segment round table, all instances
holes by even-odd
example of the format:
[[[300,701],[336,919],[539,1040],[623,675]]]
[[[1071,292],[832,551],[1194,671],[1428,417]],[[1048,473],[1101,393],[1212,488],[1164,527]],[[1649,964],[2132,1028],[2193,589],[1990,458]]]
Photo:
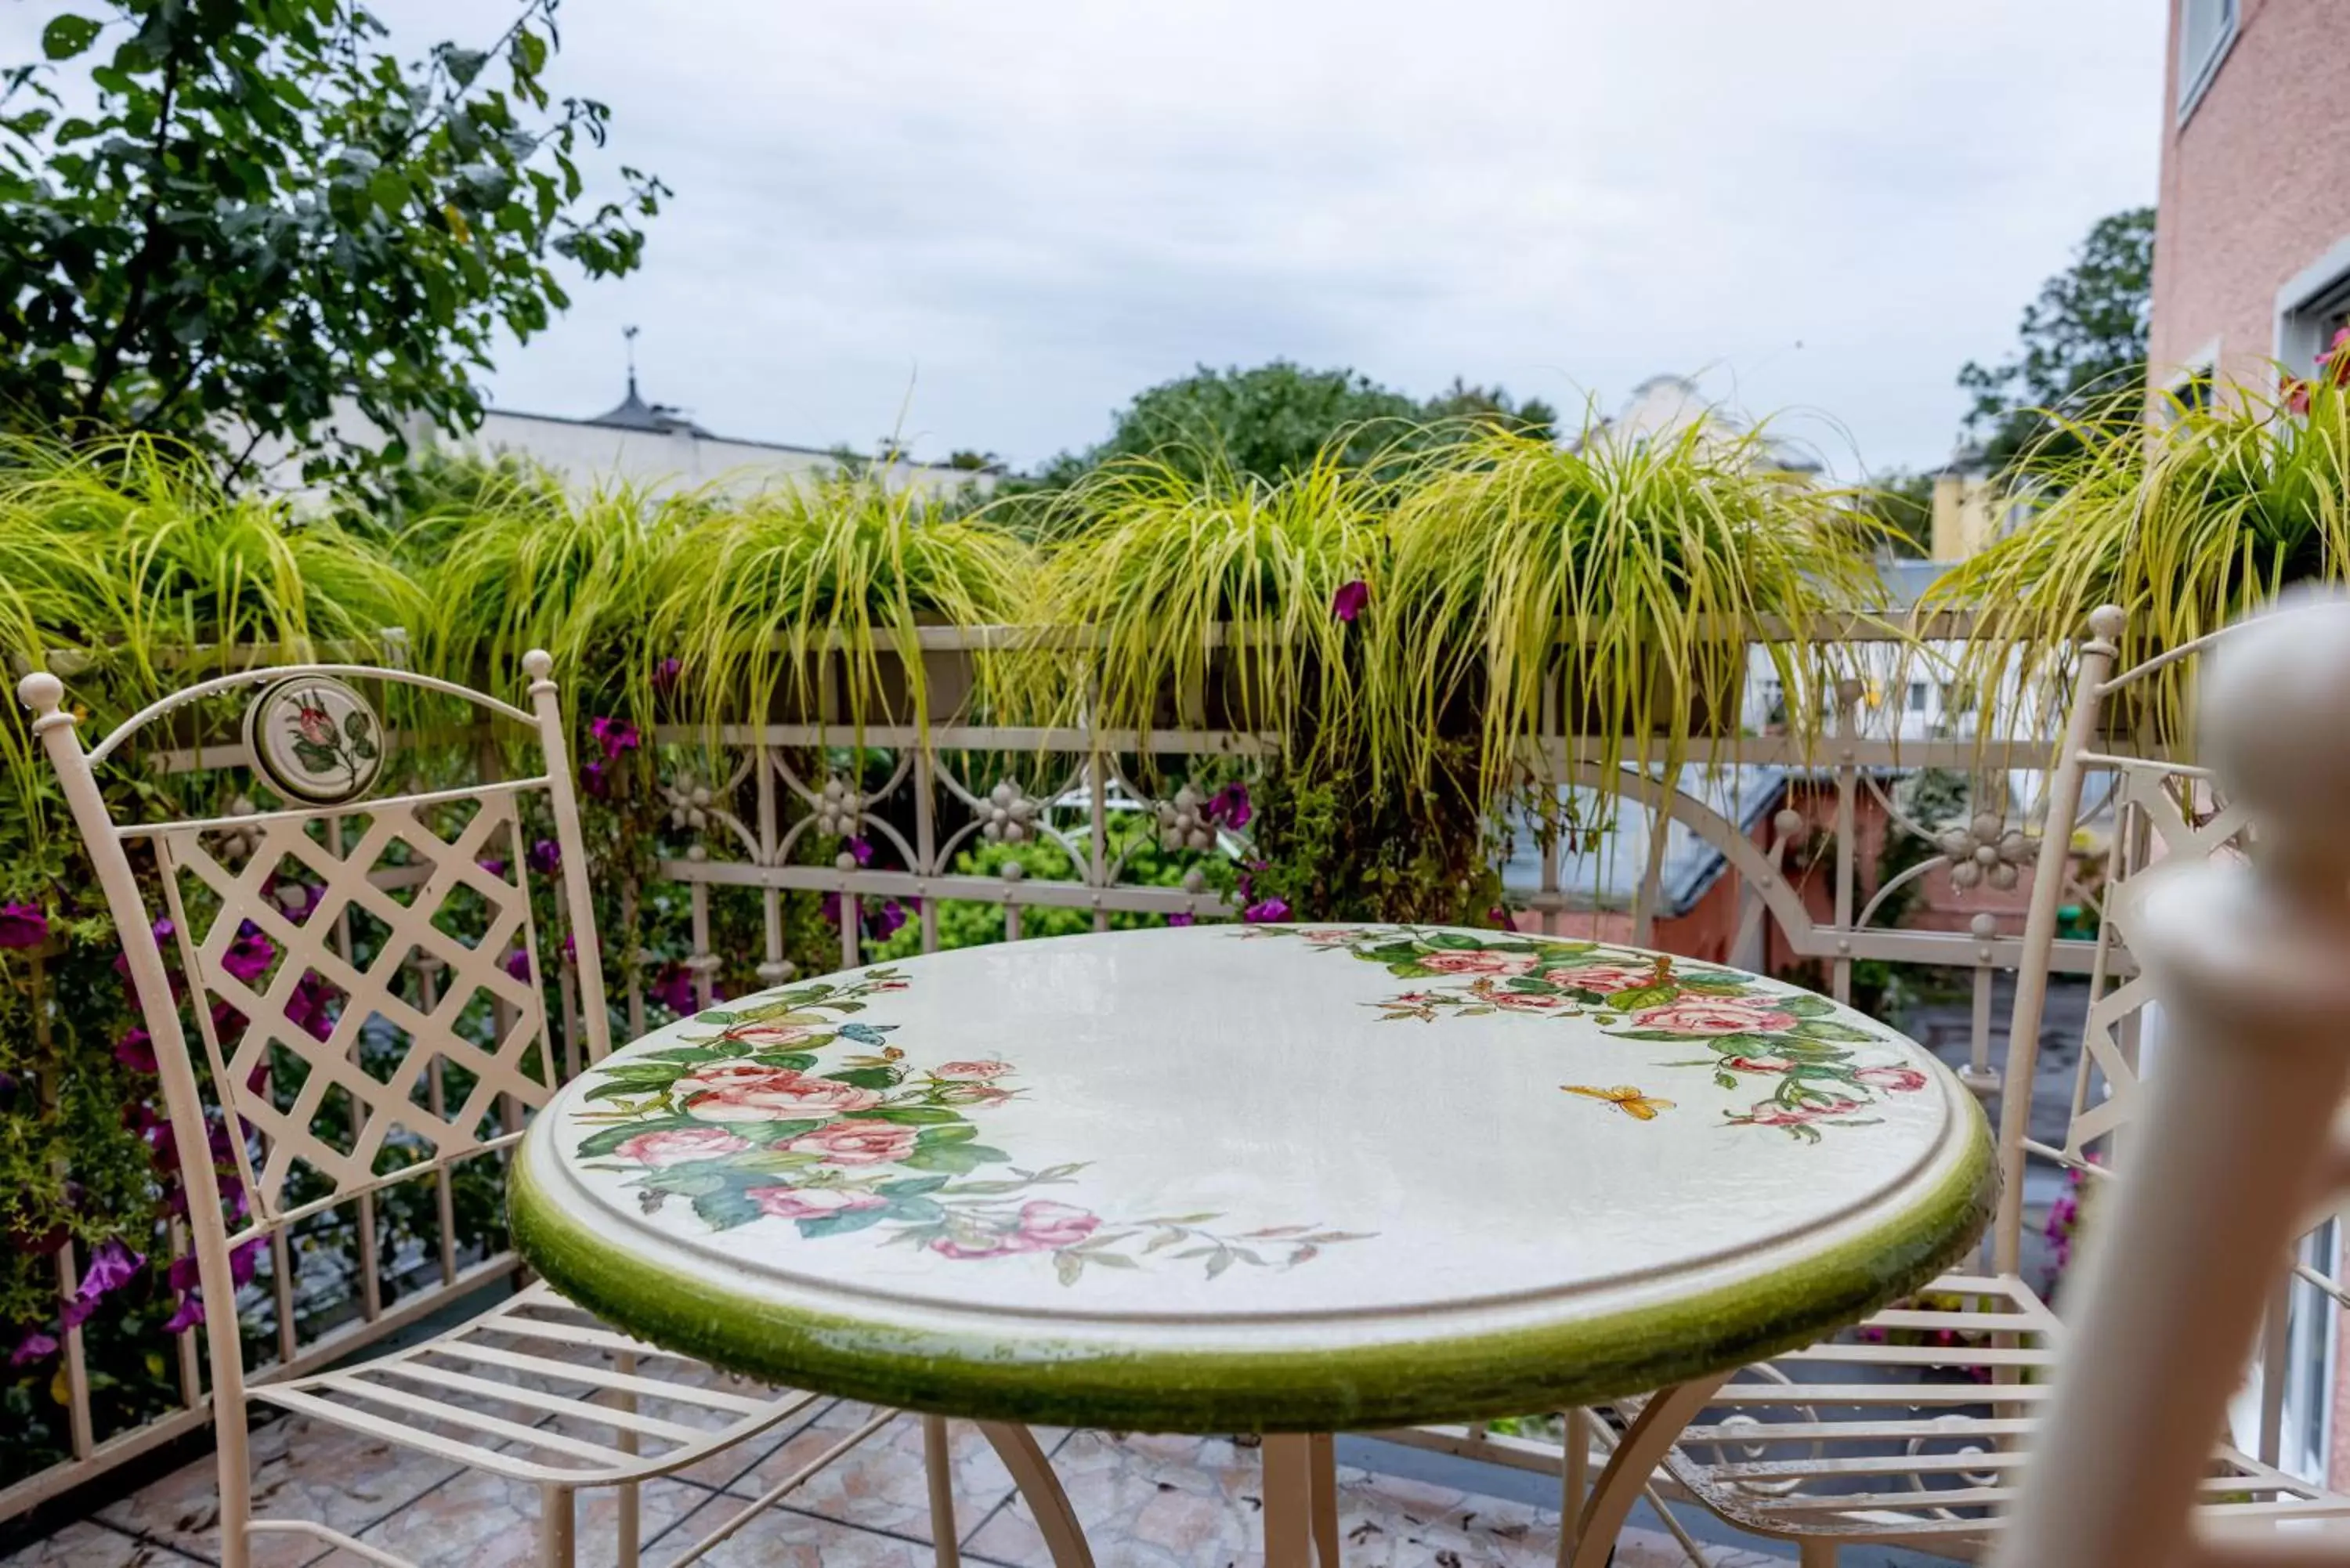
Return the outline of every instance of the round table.
[[[785,985],[687,1018],[619,1050],[559,1091],[524,1139],[509,1187],[513,1234],[527,1262],[574,1300],[651,1343],[784,1384],[988,1424],[992,1436],[1036,1422],[1119,1430],[1314,1434],[1554,1410],[1688,1384],[1848,1325],[1962,1254],[1986,1220],[1996,1180],[1985,1117],[1958,1080],[1918,1045],[1861,1014],[1795,987],[1667,954],[1531,934],[1393,926],[1220,926],[1081,936],[960,950]],[[1266,1442],[1268,1561],[1310,1562],[1311,1438]],[[1611,1538],[1622,1510],[1584,1510]]]

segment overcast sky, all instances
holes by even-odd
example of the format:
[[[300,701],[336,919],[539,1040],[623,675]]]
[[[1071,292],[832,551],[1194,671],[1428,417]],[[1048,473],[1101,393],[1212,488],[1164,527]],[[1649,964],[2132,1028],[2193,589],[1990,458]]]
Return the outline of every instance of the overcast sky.
[[[1836,468],[1931,465],[1949,452],[1964,405],[1953,372],[2010,347],[2019,309],[2098,216],[2155,195],[2163,13],[2151,0],[1482,0],[1476,4],[1339,0],[563,0],[556,89],[605,99],[615,111],[610,161],[650,168],[676,190],[635,277],[578,288],[573,311],[545,336],[505,355],[493,389],[502,407],[586,416],[618,400],[624,323],[638,324],[643,389],[728,436],[865,446],[900,423],[918,455],[975,447],[1023,466],[1106,435],[1116,406],[1197,363],[1348,366],[1421,396],[1461,376],[1576,409],[1590,396],[1610,410],[1646,375],[1678,370],[1821,447]],[[378,0],[403,44],[494,33],[492,0]],[[21,0],[8,42],[33,32]]]

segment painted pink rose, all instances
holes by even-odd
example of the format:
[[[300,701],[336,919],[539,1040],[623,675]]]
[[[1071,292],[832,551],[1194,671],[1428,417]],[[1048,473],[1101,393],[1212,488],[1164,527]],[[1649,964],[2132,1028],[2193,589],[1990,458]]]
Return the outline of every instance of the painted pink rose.
[[[1312,929],[1300,933],[1307,942],[1317,945],[1345,944],[1364,937],[1367,933],[1358,929],[1344,928],[1326,929]]]
[[[298,732],[306,742],[315,745],[330,746],[336,744],[338,739],[333,717],[323,708],[303,703],[296,711],[296,724]]]
[[[746,1189],[746,1194],[764,1214],[787,1220],[817,1219],[836,1214],[887,1206],[887,1200],[871,1193],[828,1187],[764,1187]]]
[[[889,1122],[846,1117],[792,1138],[785,1147],[793,1152],[820,1156],[827,1163],[837,1166],[860,1166],[898,1161],[914,1150],[917,1136],[914,1128]]]
[[[1922,1071],[1904,1066],[1886,1065],[1861,1069],[1854,1075],[1856,1081],[1887,1092],[1897,1093],[1915,1092],[1927,1087],[1928,1077]]]
[[[1758,1126],[1786,1127],[1800,1126],[1814,1121],[1846,1115],[1863,1108],[1861,1102],[1848,1098],[1834,1097],[1823,1103],[1810,1103],[1799,1107],[1790,1107],[1773,1101],[1757,1102],[1743,1119]]]
[[[1485,999],[1504,1011],[1525,1012],[1546,1012],[1575,1009],[1580,1004],[1573,998],[1558,995],[1496,991]]]
[[[1446,973],[1500,976],[1513,976],[1525,973],[1533,968],[1534,961],[1532,957],[1480,950],[1440,950],[1421,955],[1415,961],[1421,967]]]
[[[1045,1251],[1057,1251],[1083,1241],[1099,1228],[1099,1217],[1086,1210],[1049,1200],[1033,1200],[1024,1205],[1016,1218],[983,1234],[940,1238],[931,1243],[931,1250],[951,1259],[974,1259]]]
[[[1553,982],[1563,986],[1587,990],[1607,994],[1652,983],[1656,977],[1654,970],[1648,967],[1606,963],[1593,963],[1565,970],[1551,970],[1545,977]]]
[[[1011,1064],[998,1060],[951,1061],[936,1068],[931,1075],[938,1078],[951,1080],[987,1080],[1003,1075],[1014,1070]]]
[[[817,1026],[794,1023],[754,1023],[736,1025],[725,1031],[722,1037],[729,1042],[751,1045],[763,1049],[772,1049],[800,1043],[823,1032]]]
[[[1731,1071],[1755,1073],[1784,1073],[1795,1065],[1792,1059],[1777,1056],[1741,1056],[1726,1057],[1721,1064]]]
[[[1011,1091],[983,1083],[961,1082],[943,1085],[932,1092],[932,1099],[941,1104],[962,1106],[975,1106],[997,1104],[1012,1097]]]
[[[615,1151],[622,1158],[656,1168],[694,1161],[712,1159],[754,1148],[752,1142],[714,1127],[671,1129],[640,1134],[619,1144]]]
[[[1055,1201],[1040,1199],[1025,1203],[1019,1212],[1018,1232],[1032,1249],[1056,1250],[1078,1243],[1095,1231],[1101,1223],[1097,1216],[1082,1209]]]
[[[1722,1034],[1742,1033],[1774,1033],[1793,1028],[1798,1021],[1794,1014],[1779,1010],[1760,1000],[1685,995],[1668,1004],[1638,1012],[1633,1020],[1641,1027],[1696,1034]]]
[[[726,1064],[705,1068],[680,1081],[680,1088],[685,1110],[699,1119],[724,1122],[751,1122],[852,1115],[881,1103],[879,1092],[826,1079],[812,1078],[796,1070],[764,1067],[754,1064]]]

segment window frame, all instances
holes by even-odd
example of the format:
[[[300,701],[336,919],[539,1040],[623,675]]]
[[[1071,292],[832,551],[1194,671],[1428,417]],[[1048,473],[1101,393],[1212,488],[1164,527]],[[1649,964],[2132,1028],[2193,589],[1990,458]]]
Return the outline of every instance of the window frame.
[[[2177,124],[2182,128],[2189,120],[2216,78],[2241,30],[2241,0],[2176,0],[2175,14],[2179,47]],[[2200,61],[2190,62],[2185,55],[2189,41],[2188,19],[2190,8],[2199,3],[2214,4],[2221,8],[2221,19]]]

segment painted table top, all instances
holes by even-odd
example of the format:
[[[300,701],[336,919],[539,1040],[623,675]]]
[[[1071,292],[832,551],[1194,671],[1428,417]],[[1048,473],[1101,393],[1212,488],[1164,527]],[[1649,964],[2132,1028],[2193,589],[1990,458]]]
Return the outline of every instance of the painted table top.
[[[653,1342],[794,1386],[955,1415],[1142,1430],[1322,1430],[1535,1410],[1648,1389],[1815,1337],[1913,1286],[1962,1252],[1981,1230],[1995,1179],[1984,1116],[1956,1079],[1911,1041],[1812,993],[1724,968],[1586,942],[1432,928],[1223,926],[1082,936],[962,950],[782,986],[680,1022],[620,1050],[559,1092],[524,1140],[510,1189],[515,1241],[535,1267],[577,1301]]]

